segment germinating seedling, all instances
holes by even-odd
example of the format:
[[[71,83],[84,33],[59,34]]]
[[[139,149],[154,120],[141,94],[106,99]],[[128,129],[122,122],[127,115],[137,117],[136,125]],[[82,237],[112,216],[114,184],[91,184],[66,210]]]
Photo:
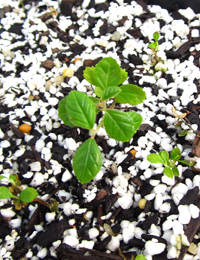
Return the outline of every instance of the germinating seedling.
[[[13,203],[16,209],[19,210],[23,207],[24,207],[29,203],[35,201],[39,202],[47,207],[52,211],[57,211],[58,205],[56,201],[52,199],[51,203],[49,203],[38,198],[37,197],[38,193],[36,189],[32,187],[28,187],[24,189],[22,188],[21,183],[17,174],[12,174],[7,178],[3,176],[0,176],[0,181],[4,179],[7,179],[12,185],[8,187],[4,186],[0,186],[0,199],[9,199],[9,198],[13,199]]]
[[[82,184],[91,181],[99,171],[102,165],[102,160],[101,153],[94,139],[100,127],[104,127],[108,135],[112,138],[118,141],[127,142],[131,139],[138,129],[142,122],[142,118],[141,115],[135,112],[127,112],[116,110],[114,105],[117,103],[135,105],[142,103],[146,96],[145,92],[140,87],[131,84],[121,85],[127,78],[127,72],[119,66],[115,59],[108,57],[109,58],[104,58],[94,67],[88,67],[84,70],[83,75],[86,80],[95,87],[94,89],[95,97],[93,96],[89,97],[84,93],[77,91],[72,91],[59,103],[58,114],[61,120],[67,125],[74,127],[81,127],[89,130],[91,137],[82,144],[77,150],[73,158],[73,166],[74,172],[77,178]],[[103,115],[96,128],[94,127],[96,119],[96,115],[101,111]],[[108,107],[107,102],[108,100],[112,100],[112,102]]]
[[[164,168],[163,173],[170,178],[173,178],[173,176],[179,176],[179,172],[177,166],[176,167],[177,162],[180,162],[188,166],[193,166],[194,164],[195,163],[190,161],[184,160],[180,160],[181,156],[181,153],[179,148],[174,148],[171,152],[169,158],[169,153],[166,151],[162,151],[157,154],[152,153],[147,156],[147,160],[151,163],[160,163],[164,165]]]
[[[158,50],[158,45],[159,47],[158,40],[160,36],[158,32],[154,32],[153,34],[154,42],[151,43],[147,46],[155,52],[159,51]]]
[[[23,207],[34,200],[38,194],[36,190],[35,189],[31,187],[27,187],[27,188],[23,190],[22,186],[21,188],[21,183],[19,179],[17,174],[12,174],[8,177],[10,178],[3,177],[5,176],[0,176],[0,181],[4,179],[6,179],[13,185],[8,187],[5,186],[1,186],[0,189],[0,199],[6,199],[11,198],[13,199],[13,203],[16,209],[20,210]]]

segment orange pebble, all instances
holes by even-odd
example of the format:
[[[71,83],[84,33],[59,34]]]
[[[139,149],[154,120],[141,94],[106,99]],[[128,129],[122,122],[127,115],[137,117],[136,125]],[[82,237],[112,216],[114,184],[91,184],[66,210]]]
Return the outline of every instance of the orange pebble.
[[[133,150],[130,150],[130,152],[133,156],[133,160],[134,159],[137,152],[134,148]]]
[[[23,124],[19,126],[19,130],[23,132],[24,133],[29,133],[31,130],[31,126],[28,124]]]

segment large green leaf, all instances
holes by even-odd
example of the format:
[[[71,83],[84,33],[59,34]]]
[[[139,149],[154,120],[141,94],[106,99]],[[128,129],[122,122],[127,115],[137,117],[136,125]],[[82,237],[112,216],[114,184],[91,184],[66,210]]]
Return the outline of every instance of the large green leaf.
[[[129,114],[125,112],[116,110],[108,110],[105,112],[104,119],[104,123],[105,129],[108,134],[111,138],[113,138],[118,141],[127,142],[132,138],[135,131],[133,120]]]
[[[132,105],[136,105],[142,103],[143,101],[146,97],[146,93],[139,87],[135,85],[129,84],[125,85],[123,85],[119,87],[121,90],[121,91],[115,98],[115,99],[118,103],[122,103],[123,104],[128,103]]]
[[[82,184],[91,181],[96,175],[99,171],[102,165],[102,158],[101,153],[94,139],[90,138],[81,145],[76,152],[73,158],[73,167],[75,174],[77,178]]]
[[[143,120],[142,116],[136,112],[132,111],[133,112],[125,112],[133,119],[133,123],[135,130],[134,135],[136,132],[139,128]]]
[[[67,98],[66,105],[67,114],[70,121],[71,122],[75,125],[79,127],[87,129],[91,129],[93,126],[95,122],[96,113],[95,111],[95,107],[91,99],[84,93],[77,91],[71,91]]]
[[[103,90],[108,87],[114,86],[118,86],[120,83],[122,79],[121,69],[116,60],[110,57],[102,59],[96,66],[95,69],[95,79],[97,83],[96,87],[97,86],[99,87]]]
[[[67,113],[67,108],[66,103],[67,105],[67,100],[68,96],[67,96],[59,102],[58,113],[59,118],[65,123],[63,124],[67,124],[66,125],[74,127],[75,126],[70,120]]]
[[[3,186],[1,186],[0,189],[0,199],[5,199],[15,197],[10,191],[7,187]]]
[[[22,191],[19,196],[19,199],[24,202],[26,203],[30,203],[31,202],[35,199],[38,194],[38,192],[36,191],[37,190],[31,187],[28,187]]]
[[[119,94],[121,91],[122,90],[118,87],[109,87],[105,89],[102,94],[102,101],[112,98]]]

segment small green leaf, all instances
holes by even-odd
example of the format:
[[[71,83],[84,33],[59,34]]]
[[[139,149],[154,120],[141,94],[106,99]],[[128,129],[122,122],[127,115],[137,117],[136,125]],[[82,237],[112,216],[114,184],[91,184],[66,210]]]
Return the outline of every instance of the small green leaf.
[[[152,154],[154,153],[150,154],[147,156],[147,160],[151,163],[162,163],[163,165],[164,161],[160,155],[158,154]]]
[[[172,169],[173,173],[174,176],[178,177],[179,176],[179,172],[177,167],[175,165]]]
[[[166,151],[162,151],[160,152],[159,153],[159,154],[163,160],[164,162],[164,164],[169,162],[169,153]]]
[[[85,93],[77,91],[71,91],[68,96],[67,98],[66,107],[68,117],[71,123],[72,121],[74,125],[87,129],[91,129],[93,126],[95,122],[96,113],[95,111],[95,107],[92,101],[91,100]]]
[[[94,93],[95,93],[97,97],[102,97],[103,90],[99,87],[95,87]]]
[[[184,164],[190,167],[194,166],[196,163],[196,162],[188,160],[179,160],[179,162]]]
[[[175,148],[171,151],[170,155],[170,159],[176,161],[178,161],[181,157],[181,153],[179,148]]]
[[[95,67],[91,66],[93,67],[85,67],[87,68],[83,71],[83,75],[86,80],[91,84],[95,86],[97,86],[96,78],[95,73]]]
[[[2,176],[0,176],[0,181],[5,178],[8,179],[6,177]]]
[[[102,101],[112,98],[118,95],[121,91],[122,90],[118,87],[109,87],[105,89],[102,94]]]
[[[138,255],[137,255],[135,259],[136,260],[146,260],[146,257],[142,254]]]
[[[156,51],[158,47],[158,43],[157,42],[153,42],[151,43],[147,46],[151,49],[155,49]]]
[[[167,167],[165,167],[163,171],[163,172],[167,177],[172,178],[173,178],[174,174],[173,176],[173,170]]]
[[[106,58],[104,58],[96,65],[95,70],[95,74],[96,86],[100,87],[103,90],[108,87],[114,86],[118,86],[122,79],[121,73],[121,69],[116,60],[110,57]]]
[[[121,70],[121,79],[118,85],[120,85],[127,79],[128,75],[128,74],[125,69],[120,68]]]
[[[7,187],[3,186],[1,186],[0,189],[0,199],[6,199],[10,198],[15,197],[10,191]]]
[[[104,119],[104,123],[105,129],[108,134],[111,138],[113,138],[118,141],[127,142],[132,138],[135,131],[134,123],[132,119],[129,115],[128,113],[122,111],[114,110],[108,110],[105,112]]]
[[[89,97],[95,106],[97,106],[99,104],[100,100],[99,98],[91,97]]]
[[[26,203],[30,203],[31,202],[35,199],[38,194],[38,192],[36,191],[37,190],[31,187],[27,187],[27,188],[23,190],[20,194],[18,198],[22,201]]]
[[[68,96],[67,96],[59,102],[58,113],[59,118],[63,121],[65,125],[71,126],[73,127],[75,126],[70,120],[67,113],[67,109],[66,104]]]
[[[189,132],[190,134],[190,132],[186,130],[182,130],[181,133],[178,134],[178,136],[184,136],[188,134]]]
[[[132,118],[133,122],[133,123],[135,130],[134,135],[136,132],[139,128],[143,120],[142,116],[136,112],[132,111],[134,112],[125,112]]]
[[[121,91],[115,98],[116,102],[121,103],[123,104],[128,103],[132,105],[136,105],[142,103],[143,101],[146,97],[146,93],[139,87],[135,85],[129,84],[125,85],[123,85],[119,87],[121,90]]]
[[[76,176],[79,181],[83,184],[88,182],[92,180],[96,175],[99,171],[102,165],[102,158],[101,153],[94,139],[90,138],[81,145],[77,150],[73,158],[73,168]]]
[[[156,42],[157,42],[160,36],[158,32],[154,32],[153,37],[155,41]]]

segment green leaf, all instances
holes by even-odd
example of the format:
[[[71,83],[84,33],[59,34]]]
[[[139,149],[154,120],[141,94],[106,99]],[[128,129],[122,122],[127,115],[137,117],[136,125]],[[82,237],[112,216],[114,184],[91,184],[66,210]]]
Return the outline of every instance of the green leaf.
[[[75,125],[79,127],[87,129],[91,129],[93,126],[95,122],[96,113],[95,111],[95,107],[93,103],[89,97],[84,93],[77,91],[71,91],[68,96],[67,98],[66,107],[68,117],[71,123],[72,121],[74,125]]]
[[[31,187],[28,187],[22,191],[19,196],[19,199],[24,202],[26,203],[30,203],[31,202],[35,199],[38,194],[38,192],[36,191],[37,190]]]
[[[146,257],[142,254],[138,255],[137,255],[135,259],[136,260],[146,260]]]
[[[151,163],[162,163],[163,165],[164,161],[160,155],[158,154],[152,154],[154,153],[150,154],[147,156],[147,160]]]
[[[91,66],[93,67],[85,67],[87,68],[83,71],[83,75],[86,80],[91,84],[95,86],[97,86],[96,78],[95,73],[95,67]]]
[[[158,32],[154,32],[153,37],[155,41],[156,42],[157,42],[160,36]]]
[[[182,130],[181,133],[178,134],[178,136],[184,136],[188,134],[189,132],[190,134],[190,132],[186,130]]]
[[[116,60],[110,57],[106,58],[103,58],[96,66],[95,70],[95,74],[96,86],[100,87],[103,90],[108,87],[114,86],[118,86],[122,79],[121,73],[121,69]]]
[[[0,199],[5,199],[15,197],[10,191],[7,187],[3,186],[1,186],[0,189]]]
[[[171,151],[170,155],[170,159],[176,161],[178,161],[181,157],[181,153],[179,148],[175,148]]]
[[[5,178],[8,179],[6,177],[2,176],[0,176],[0,181]]]
[[[156,51],[158,47],[158,43],[157,42],[153,42],[151,43],[147,46],[151,49],[155,49]]]
[[[136,132],[139,128],[143,120],[142,116],[136,112],[132,111],[134,112],[125,112],[132,118],[133,122],[133,123],[135,130],[134,135]]]
[[[95,106],[97,106],[99,104],[100,100],[99,98],[93,97],[89,97]]]
[[[67,107],[66,105],[68,96],[67,96],[59,102],[58,113],[59,118],[65,123],[63,124],[74,127],[75,126],[70,120],[67,113]]]
[[[164,163],[165,164],[169,162],[169,153],[166,151],[162,151],[160,152],[159,153],[160,157],[163,159]]]
[[[178,177],[179,176],[179,172],[177,167],[175,165],[172,169],[173,173],[174,176]]]
[[[132,138],[134,133],[135,133],[135,129],[133,120],[129,114],[125,112],[116,110],[108,110],[105,112],[104,119],[104,123],[105,129],[108,134],[111,138],[113,138],[118,141],[127,142]]]
[[[167,177],[172,178],[173,178],[174,174],[173,176],[173,170],[167,167],[165,167],[163,171],[163,172]]]
[[[102,94],[102,101],[112,98],[118,95],[121,91],[122,90],[118,87],[109,87],[105,89]]]
[[[195,165],[196,163],[196,162],[188,160],[179,160],[179,162],[184,164],[190,167]]]
[[[132,105],[136,105],[142,103],[143,101],[146,97],[146,93],[139,87],[135,85],[129,84],[125,85],[123,85],[119,87],[121,90],[121,91],[115,98],[116,102],[121,103],[123,104],[128,103]]]
[[[121,72],[121,79],[118,85],[120,85],[127,79],[128,75],[128,74],[125,69],[120,68]]]
[[[97,97],[102,97],[103,90],[99,87],[95,87],[94,93],[95,93]]]
[[[90,138],[81,145],[77,150],[73,158],[73,168],[76,176],[79,181],[83,184],[88,182],[92,180],[96,175],[99,171],[102,165],[102,158],[101,153],[94,139]]]

